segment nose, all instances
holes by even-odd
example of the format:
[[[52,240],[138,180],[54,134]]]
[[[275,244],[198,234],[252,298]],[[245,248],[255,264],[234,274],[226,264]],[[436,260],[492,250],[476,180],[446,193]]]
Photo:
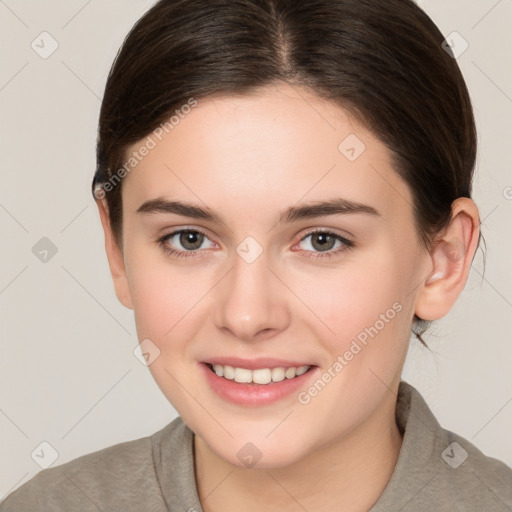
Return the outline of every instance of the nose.
[[[286,288],[276,274],[275,270],[268,268],[269,262],[265,252],[250,264],[237,254],[234,255],[232,269],[217,288],[215,319],[216,327],[241,341],[255,341],[261,339],[267,339],[286,329],[290,322],[289,297],[286,292]]]

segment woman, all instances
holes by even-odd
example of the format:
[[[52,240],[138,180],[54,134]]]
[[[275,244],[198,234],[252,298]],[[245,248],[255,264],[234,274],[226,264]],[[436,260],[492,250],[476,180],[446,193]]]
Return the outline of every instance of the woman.
[[[478,210],[470,195],[477,143],[472,109],[466,86],[449,45],[432,21],[410,0],[314,0],[303,2],[284,0],[161,0],[144,15],[127,37],[108,77],[100,116],[94,193],[105,235],[106,250],[118,300],[134,312],[141,353],[158,385],[181,416],[151,437],[119,444],[41,472],[1,503],[0,510],[181,510],[213,512],[238,510],[379,511],[512,510],[512,470],[439,424],[418,391],[400,378],[412,331],[420,341],[428,323],[447,314],[464,288],[480,238]]]

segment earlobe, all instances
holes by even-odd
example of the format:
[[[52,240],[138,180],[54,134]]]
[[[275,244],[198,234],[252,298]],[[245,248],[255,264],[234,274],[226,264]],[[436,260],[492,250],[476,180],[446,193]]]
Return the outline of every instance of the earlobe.
[[[111,229],[109,211],[107,202],[105,198],[96,199],[105,238],[105,248],[110,269],[117,298],[123,305],[129,309],[133,308],[123,254]]]
[[[474,202],[467,198],[458,198],[452,205],[452,218],[450,224],[442,234],[438,236],[430,251],[432,270],[425,280],[417,296],[415,314],[423,320],[435,320],[443,317],[450,311],[465,286],[470,270],[473,257],[477,247],[479,235],[479,219],[478,210]]]

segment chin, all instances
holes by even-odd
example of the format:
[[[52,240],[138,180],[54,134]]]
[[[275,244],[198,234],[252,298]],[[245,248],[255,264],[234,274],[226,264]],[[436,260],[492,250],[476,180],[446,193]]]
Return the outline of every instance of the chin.
[[[271,441],[258,436],[260,440],[250,441],[250,437],[246,433],[243,440],[239,441],[235,439],[227,443],[219,443],[219,439],[214,439],[212,444],[208,438],[202,438],[216,455],[230,464],[240,468],[255,469],[277,469],[292,465],[300,460],[307,455],[306,448],[300,439],[295,439],[294,436],[282,436]]]

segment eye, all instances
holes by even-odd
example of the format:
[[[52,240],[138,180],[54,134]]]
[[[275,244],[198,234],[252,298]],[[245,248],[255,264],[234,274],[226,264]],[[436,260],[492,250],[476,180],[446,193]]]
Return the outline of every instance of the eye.
[[[313,254],[307,256],[313,258],[320,258],[331,257],[348,250],[355,246],[354,242],[338,234],[323,230],[315,230],[301,239],[301,243],[311,238],[311,240],[306,244],[306,252],[313,252]],[[314,254],[314,251],[319,251],[321,254]],[[338,244],[337,249],[333,251],[336,246]]]
[[[161,237],[157,240],[158,243],[167,254],[183,257],[195,256],[199,249],[201,249],[205,240],[209,240],[206,234],[201,231],[194,229],[181,229],[165,235]],[[180,245],[184,250],[175,248]],[[214,247],[213,242],[210,241]]]
[[[156,241],[166,254],[181,257],[197,256],[203,246],[204,242],[209,240],[208,236],[202,231],[195,229],[179,229],[161,237]],[[304,252],[309,253],[307,257],[314,258],[323,258],[336,256],[340,253],[355,247],[355,243],[347,238],[335,233],[324,230],[316,230],[309,233],[301,239],[300,244],[311,238],[306,247]],[[217,245],[210,241],[210,248]],[[179,244],[184,249],[176,248]],[[336,246],[337,250],[333,250]]]

